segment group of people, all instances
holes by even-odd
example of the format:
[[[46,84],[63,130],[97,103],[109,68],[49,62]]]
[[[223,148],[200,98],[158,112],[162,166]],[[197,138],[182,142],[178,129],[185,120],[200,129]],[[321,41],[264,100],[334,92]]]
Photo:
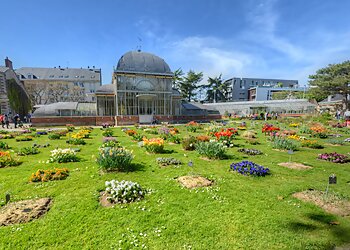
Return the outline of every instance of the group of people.
[[[10,117],[10,114],[1,114],[0,117],[0,122],[2,126],[2,128],[5,128],[5,125],[8,130],[10,123],[10,121],[11,119],[14,124],[14,128],[21,127],[23,127],[23,122],[26,123],[31,122],[31,117],[29,113],[28,115],[23,117],[23,121],[21,120],[19,114],[16,114],[12,117]]]
[[[270,112],[272,113],[266,112],[264,112],[266,113],[254,114],[250,114],[249,118],[255,120],[264,120],[266,121],[270,119],[277,120],[279,116],[280,115],[276,112]]]

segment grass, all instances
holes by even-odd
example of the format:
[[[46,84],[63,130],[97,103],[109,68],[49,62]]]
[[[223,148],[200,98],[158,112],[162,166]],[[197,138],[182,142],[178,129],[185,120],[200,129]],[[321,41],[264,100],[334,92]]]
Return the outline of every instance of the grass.
[[[348,153],[348,146],[326,146],[322,150],[302,148],[292,155],[292,160],[312,166],[310,170],[300,171],[279,167],[277,163],[289,161],[289,154],[272,150],[272,145],[261,132],[262,123],[255,122],[260,145],[247,145],[244,139],[238,135],[234,142],[242,147],[261,149],[264,155],[248,156],[237,152],[238,147],[228,148],[228,159],[207,161],[201,158],[196,151],[183,151],[181,145],[165,144],[166,154],[148,154],[119,128],[113,128],[114,135],[121,144],[134,152],[135,157],[133,161],[138,166],[136,171],[127,173],[119,172],[101,174],[95,161],[97,149],[102,143],[102,131],[95,128],[85,145],[74,146],[82,149],[77,154],[82,157],[82,162],[61,164],[39,162],[48,160],[51,151],[57,147],[65,148],[69,147],[64,136],[59,140],[49,140],[47,134],[27,142],[17,142],[13,139],[4,139],[13,149],[38,144],[51,143],[49,148],[40,148],[40,154],[20,157],[23,162],[19,167],[0,168],[0,204],[4,205],[5,193],[10,192],[13,201],[41,197],[53,197],[53,206],[44,217],[26,224],[21,224],[0,228],[0,249],[142,249],[143,245],[149,249],[330,249],[336,245],[341,245],[350,241],[350,220],[327,213],[313,204],[302,202],[290,196],[295,192],[311,188],[324,191],[327,184],[328,176],[334,173],[338,176],[338,184],[330,186],[332,191],[345,197],[350,197],[350,164],[337,164],[315,159],[318,153],[329,152]],[[103,190],[105,181],[113,179],[128,180],[140,183],[142,187],[154,190],[143,201],[125,205],[118,205],[113,208],[105,208],[99,205],[98,198],[99,192]],[[230,164],[242,160],[250,160],[271,169],[272,175],[260,178],[248,177],[229,171]],[[39,169],[51,169],[55,167],[67,167],[70,171],[70,176],[65,180],[42,183],[28,183],[31,174]],[[175,180],[178,176],[196,174],[204,176],[215,181],[215,185],[209,188],[202,188],[191,190],[184,189]],[[160,168],[156,162],[156,157],[174,157],[185,163],[179,167],[166,167]],[[190,134],[184,126],[179,126],[180,136],[204,134],[203,129]],[[329,225],[334,220],[340,221],[340,225]],[[158,136],[143,133],[149,138]],[[191,159],[193,167],[186,166]],[[319,141],[326,143],[327,139]]]

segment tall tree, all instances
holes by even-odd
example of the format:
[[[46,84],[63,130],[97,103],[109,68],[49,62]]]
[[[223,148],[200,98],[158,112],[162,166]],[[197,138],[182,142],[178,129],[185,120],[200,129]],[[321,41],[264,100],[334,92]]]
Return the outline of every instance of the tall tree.
[[[177,90],[180,89],[181,84],[182,84],[184,79],[183,77],[184,73],[180,67],[179,69],[175,70],[174,73],[172,88],[177,89]]]
[[[201,86],[206,90],[206,100],[210,102],[214,102],[215,103],[219,101],[226,101],[226,97],[228,92],[229,83],[224,81],[223,81],[221,73],[219,76],[212,78],[213,77],[208,77],[208,83],[209,84]]]
[[[180,85],[180,92],[182,93],[183,97],[187,99],[190,103],[191,100],[195,95],[194,91],[198,88],[199,88],[198,84],[203,78],[203,74],[202,72],[196,73],[193,71],[191,69],[183,79],[183,81]]]
[[[310,92],[321,93],[322,97],[332,94],[341,94],[343,98],[343,110],[349,109],[349,101],[348,97],[350,93],[350,61],[345,61],[338,64],[329,64],[328,67],[322,68],[318,70],[315,75],[310,75],[309,78]]]

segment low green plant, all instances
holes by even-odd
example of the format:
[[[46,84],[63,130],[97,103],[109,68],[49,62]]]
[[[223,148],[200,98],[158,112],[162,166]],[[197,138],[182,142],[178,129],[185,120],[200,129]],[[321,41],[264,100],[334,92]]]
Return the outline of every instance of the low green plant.
[[[346,143],[342,140],[338,139],[331,139],[327,140],[327,143],[334,145],[343,145]]]
[[[21,162],[16,158],[11,155],[10,152],[6,151],[0,151],[0,168],[5,167],[15,166],[20,165]]]
[[[285,150],[291,150],[296,151],[301,146],[299,142],[282,137],[275,137],[272,142],[272,147],[276,149]]]
[[[156,161],[159,165],[163,166],[174,165],[181,165],[182,163],[182,161],[174,158],[172,157],[164,158],[166,157],[160,157],[156,159]]]
[[[69,170],[66,168],[54,168],[56,169],[44,170],[38,169],[34,174],[33,172],[29,180],[31,182],[44,182],[56,180],[62,180],[67,178],[69,174]]]
[[[191,136],[189,137],[187,137],[183,138],[182,142],[182,146],[184,150],[191,151],[195,150],[196,146],[197,140],[195,137]]]
[[[102,171],[127,171],[131,169],[131,163],[133,159],[134,156],[133,156],[132,152],[122,147],[100,147],[99,150],[98,156],[96,161]]]
[[[112,137],[113,135],[113,130],[110,128],[107,128],[103,129],[102,135],[106,137]]]
[[[27,155],[31,155],[38,154],[40,152],[37,147],[22,147],[24,148],[20,148],[17,153],[17,154],[22,156]]]
[[[84,139],[80,138],[71,138],[67,140],[66,139],[66,143],[73,145],[85,145],[86,143]]]
[[[19,137],[15,137],[17,138],[15,139],[17,142],[26,141],[32,141],[33,139],[33,137],[31,136],[23,136]]]
[[[75,151],[72,149],[68,148],[64,149],[58,148],[51,151],[51,154],[49,159],[48,162],[52,163],[56,162],[59,163],[76,162],[80,161],[79,157],[77,156]]]
[[[176,144],[180,144],[181,142],[181,138],[179,136],[175,135],[169,134],[167,140],[168,141]]]
[[[9,146],[6,142],[0,141],[0,149],[9,149],[10,147]]]
[[[48,139],[52,140],[56,140],[60,139],[61,135],[57,133],[51,133],[48,135]]]
[[[196,144],[196,151],[201,155],[206,157],[210,159],[222,159],[226,157],[226,149],[228,148],[221,143],[215,141],[211,141],[209,142],[200,142]]]

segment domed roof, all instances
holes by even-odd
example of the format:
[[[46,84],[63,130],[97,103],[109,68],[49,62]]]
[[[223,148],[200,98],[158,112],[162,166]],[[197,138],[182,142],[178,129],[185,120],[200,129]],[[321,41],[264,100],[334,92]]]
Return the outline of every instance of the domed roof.
[[[98,94],[114,94],[114,90],[115,88],[113,84],[105,84],[103,85],[102,85],[96,89],[95,93]]]
[[[119,60],[117,65],[116,72],[124,72],[141,73],[161,75],[173,75],[167,63],[161,58],[153,54],[145,52],[137,51],[130,51],[123,55]]]

